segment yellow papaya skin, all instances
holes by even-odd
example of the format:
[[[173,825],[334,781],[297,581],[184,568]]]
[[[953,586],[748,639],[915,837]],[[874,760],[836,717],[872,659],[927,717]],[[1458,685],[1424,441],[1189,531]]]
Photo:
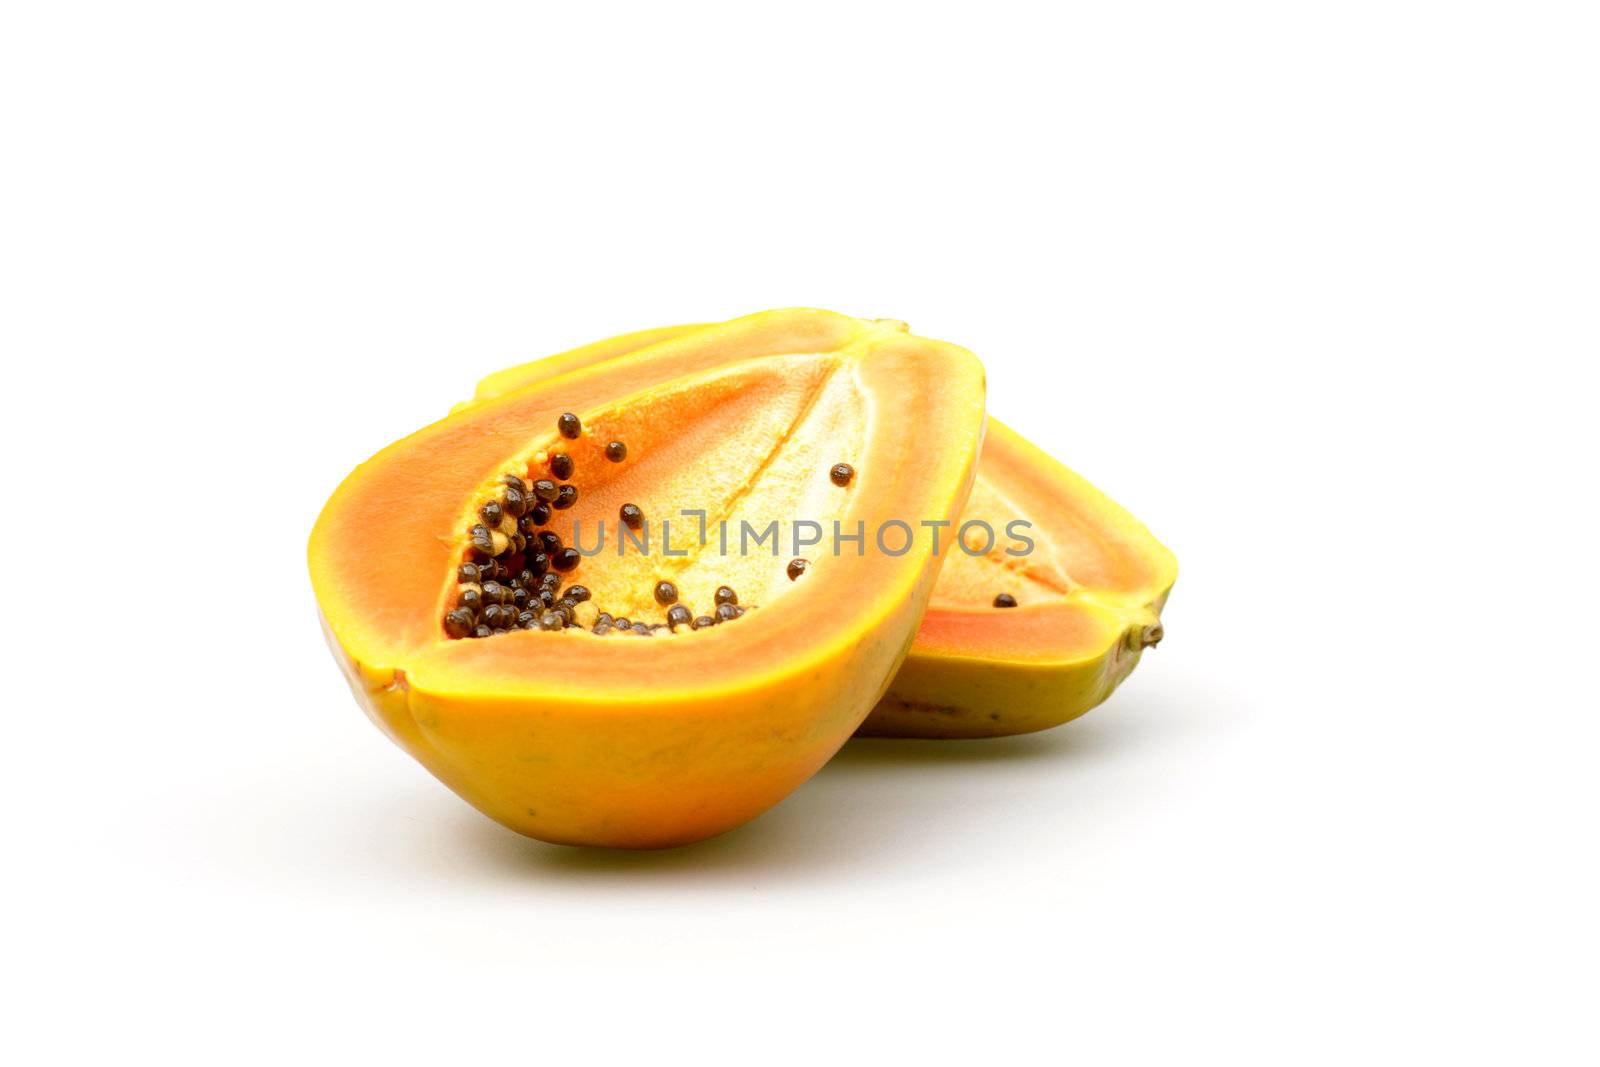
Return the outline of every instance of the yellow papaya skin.
[[[869,714],[907,652],[934,585],[940,559],[920,534],[904,555],[822,556],[799,582],[784,578],[782,561],[749,616],[699,632],[627,637],[523,629],[476,640],[448,639],[440,619],[454,599],[463,532],[477,506],[476,487],[497,487],[508,457],[586,445],[555,438],[557,415],[578,411],[586,427],[636,419],[627,464],[587,463],[598,499],[610,475],[627,494],[651,488],[628,478],[679,440],[691,442],[754,425],[774,443],[749,497],[787,484],[871,529],[906,512],[954,519],[971,489],[984,424],[982,368],[966,350],[830,313],[800,309],[765,313],[656,341],[650,365],[620,355],[467,407],[387,448],[357,469],[335,492],[313,529],[308,554],[312,580],[333,654],[360,705],[381,730],[466,801],[519,833],[557,843],[632,848],[673,847],[724,832],[775,805],[825,763]],[[860,433],[856,493],[828,486],[828,465],[802,453],[808,439],[828,454],[853,431]],[[787,390],[810,419],[830,419],[810,434],[763,424],[768,394],[782,398]],[[935,442],[915,442],[889,429],[916,420],[935,429]],[[609,564],[585,562],[576,574],[600,593]]]
[[[1025,517],[1054,540],[1034,587],[1041,597],[1000,614],[963,575],[969,566],[958,557],[945,565],[909,654],[883,697],[858,730],[860,736],[941,739],[997,737],[1038,731],[1068,722],[1104,702],[1163,635],[1160,616],[1177,574],[1176,559],[1139,521],[1094,486],[991,416],[974,489],[961,520],[983,519],[1000,529],[1013,518]],[[480,382],[472,399],[456,406],[457,412],[558,375],[578,373],[627,353],[648,360],[651,346],[709,328],[702,323],[638,331],[502,370]],[[996,577],[1029,568],[1003,558],[997,560]]]

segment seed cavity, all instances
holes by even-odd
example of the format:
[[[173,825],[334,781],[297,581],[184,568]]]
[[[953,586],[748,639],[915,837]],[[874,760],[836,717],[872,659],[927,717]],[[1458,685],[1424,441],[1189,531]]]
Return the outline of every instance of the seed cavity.
[[[830,478],[835,485],[841,487],[849,486],[856,472],[851,465],[844,463],[837,463],[830,469]]]
[[[554,477],[526,478],[515,472],[503,473],[494,489],[476,504],[475,521],[468,526],[466,556],[457,564],[455,593],[443,611],[441,624],[446,636],[455,639],[486,637],[515,630],[555,631],[578,627],[600,636],[618,632],[635,636],[652,636],[658,631],[701,630],[741,617],[746,611],[733,587],[721,585],[714,590],[712,613],[697,616],[680,599],[680,591],[673,581],[662,579],[651,588],[655,603],[667,609],[664,621],[632,620],[597,609],[591,589],[581,584],[562,585],[581,564],[582,554],[547,526],[555,510],[565,510],[579,502],[580,488],[569,480],[577,468],[571,453],[540,451],[532,468]],[[642,529],[645,519],[640,506],[628,502],[618,510],[623,524],[634,530]],[[567,439],[578,438],[583,430],[577,416],[567,412],[558,419],[558,428]],[[610,462],[623,462],[628,450],[621,441],[612,441],[603,449]],[[810,562],[800,559],[788,564],[791,580],[806,569]]]

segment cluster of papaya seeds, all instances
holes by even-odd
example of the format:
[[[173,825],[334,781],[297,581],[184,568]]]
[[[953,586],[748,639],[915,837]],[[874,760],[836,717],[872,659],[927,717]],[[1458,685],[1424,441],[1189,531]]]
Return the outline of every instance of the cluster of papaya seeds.
[[[339,485],[312,529],[309,569],[331,648],[368,715],[444,784],[501,824],[544,841],[650,849],[690,843],[742,824],[783,799],[854,734],[930,738],[999,736],[1054,727],[1103,701],[1162,635],[1160,613],[1175,576],[1174,558],[1128,512],[985,412],[982,367],[967,350],[911,334],[904,324],[791,308],[713,324],[657,328],[611,339],[493,374],[446,417],[377,453]],[[917,516],[905,550],[890,553],[868,535],[860,550],[727,551],[715,536],[696,539],[665,523],[688,508],[729,529],[789,528],[797,520],[871,530]],[[977,520],[1000,532],[1021,519],[1028,552],[1001,537],[984,551],[956,550],[936,534]]]

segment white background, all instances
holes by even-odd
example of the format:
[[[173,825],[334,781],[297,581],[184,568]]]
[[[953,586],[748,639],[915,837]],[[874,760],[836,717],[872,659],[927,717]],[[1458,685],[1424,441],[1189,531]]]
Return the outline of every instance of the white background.
[[[0,22],[0,290],[11,593],[5,615],[6,996],[9,1062],[156,1061],[761,1062],[810,1057],[848,1062],[1594,1062],[1596,993],[1595,372],[1600,349],[1596,27],[1592,5],[1543,3],[871,4],[13,4]],[[982,744],[855,743],[780,808],[700,847],[643,855],[568,850],[515,837],[469,809],[380,736],[356,709],[322,644],[302,554],[321,502],[358,460],[441,413],[487,371],[607,334],[797,303],[895,319],[976,350],[989,368],[991,408],[1144,518],[1181,560],[1164,643],[1103,709],[1053,733]]]

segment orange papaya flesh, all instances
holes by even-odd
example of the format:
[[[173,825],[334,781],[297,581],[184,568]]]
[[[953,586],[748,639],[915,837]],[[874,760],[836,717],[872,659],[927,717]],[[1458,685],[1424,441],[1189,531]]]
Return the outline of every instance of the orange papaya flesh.
[[[960,523],[980,519],[999,535],[993,548],[970,556],[964,549],[948,553],[911,652],[887,692],[858,732],[866,737],[974,738],[1032,732],[1070,721],[1104,701],[1163,634],[1159,616],[1176,577],[1176,559],[1138,520],[1085,480],[991,416],[974,487]],[[480,382],[472,399],[457,406],[458,411],[559,375],[575,375],[626,354],[639,366],[653,360],[653,345],[709,328],[702,324],[639,331],[503,370]],[[1012,520],[1021,520],[1034,549],[1024,557],[1006,554],[1023,546],[1004,535]],[[996,608],[994,599],[1004,592],[1016,599],[1016,607]]]
[[[702,547],[693,520],[674,530],[671,556],[659,541],[647,555],[632,540],[621,554],[620,505],[635,502],[658,524],[685,507],[758,530],[799,517],[870,529],[907,515],[955,519],[970,492],[983,425],[983,370],[965,350],[844,316],[804,310],[772,312],[681,334],[473,405],[379,452],[340,484],[311,532],[309,568],[330,643],[359,701],[381,728],[447,785],[490,816],[521,833],[560,843],[659,848],[700,839],[740,824],[779,801],[826,761],[871,710],[905,655],[932,590],[938,563],[930,536],[916,528],[906,553],[819,554],[798,581],[789,579],[786,554],[719,552],[715,537]],[[575,504],[552,513],[540,530],[592,550],[604,519],[605,547],[562,577],[589,589],[569,628],[496,630],[488,637],[454,637],[443,621],[463,598],[462,563],[497,567],[520,552],[491,557],[472,548],[487,502],[504,504],[507,472],[529,483],[547,474],[557,452],[571,457]],[[661,580],[673,582],[679,602],[711,610],[718,586],[733,586],[746,613],[712,626],[596,635],[598,612],[661,624],[668,609],[654,589]],[[847,488],[832,484],[828,468],[844,460],[858,472]],[[570,411],[583,426],[576,440],[562,435],[557,419]],[[613,439],[627,443],[627,458],[613,463],[603,450]]]

